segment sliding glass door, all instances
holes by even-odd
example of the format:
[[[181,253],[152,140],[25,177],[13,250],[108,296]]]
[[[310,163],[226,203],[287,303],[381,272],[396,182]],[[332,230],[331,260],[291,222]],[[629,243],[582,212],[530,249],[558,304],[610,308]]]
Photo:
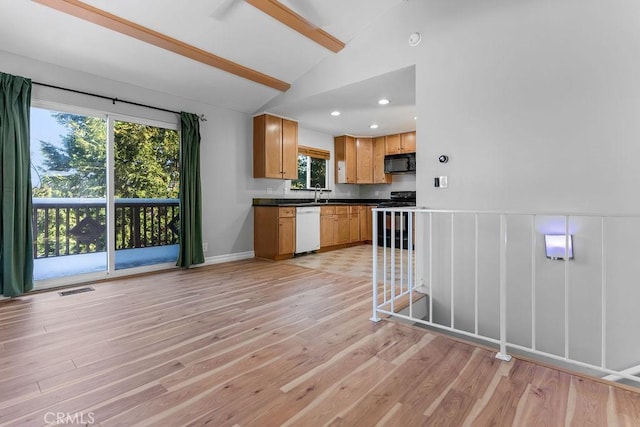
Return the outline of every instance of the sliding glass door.
[[[178,252],[179,133],[175,127],[161,123],[109,117],[109,115],[72,113],[57,109],[31,108],[31,136],[34,248],[34,277],[36,281],[56,281],[73,276],[91,274],[98,277],[117,270],[141,267],[176,261]]]
[[[178,255],[179,204],[178,196],[179,186],[179,135],[177,130],[145,124],[122,121],[114,121],[114,169],[115,269],[121,269],[175,261]]]

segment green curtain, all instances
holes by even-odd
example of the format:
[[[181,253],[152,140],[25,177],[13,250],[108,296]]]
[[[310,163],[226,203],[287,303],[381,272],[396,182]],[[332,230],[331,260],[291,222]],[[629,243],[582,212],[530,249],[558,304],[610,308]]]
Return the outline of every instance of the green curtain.
[[[199,117],[195,114],[181,112],[181,135],[180,168],[180,247],[177,265],[183,267],[187,267],[191,265],[204,263],[204,257],[202,235],[202,221],[200,167],[200,157],[199,150],[200,144]]]
[[[11,297],[20,295],[33,289],[33,255],[31,214],[32,210],[30,166],[30,134],[29,125],[30,119],[31,79],[0,73],[0,208],[2,215],[0,222],[0,290],[3,295]]]

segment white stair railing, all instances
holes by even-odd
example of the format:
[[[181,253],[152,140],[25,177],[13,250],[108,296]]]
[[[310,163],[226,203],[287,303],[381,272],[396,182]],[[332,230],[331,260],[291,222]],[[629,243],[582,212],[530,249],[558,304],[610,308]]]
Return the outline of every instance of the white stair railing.
[[[624,215],[564,214],[444,210],[432,210],[417,208],[376,208],[373,219],[373,305],[372,321],[379,321],[382,314],[480,340],[497,347],[497,358],[507,361],[511,358],[510,352],[518,351],[601,373],[611,380],[628,379],[640,383],[640,365],[625,369],[640,362],[640,340],[633,339],[640,323],[640,315],[633,301],[640,300],[640,292],[636,277],[640,277],[640,265],[635,258],[640,252],[640,216]],[[545,254],[545,234],[564,234],[564,256],[559,260]]]

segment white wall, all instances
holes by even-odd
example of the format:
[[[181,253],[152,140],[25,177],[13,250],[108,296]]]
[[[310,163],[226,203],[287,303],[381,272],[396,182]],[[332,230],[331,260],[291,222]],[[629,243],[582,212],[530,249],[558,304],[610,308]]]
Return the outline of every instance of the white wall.
[[[639,176],[636,160],[640,155],[640,125],[636,117],[640,102],[640,87],[636,83],[640,67],[640,27],[636,18],[640,12],[640,2],[626,0],[602,1],[592,0],[500,1],[494,0],[465,10],[472,2],[430,1],[422,10],[434,19],[441,17],[440,25],[424,25],[417,72],[418,134],[428,134],[429,140],[419,152],[419,164],[433,164],[432,172],[419,170],[419,198],[436,207],[457,208],[591,212],[640,213],[640,198],[628,197],[635,192]],[[449,175],[449,190],[437,190],[428,184],[434,175]],[[433,160],[441,153],[450,154],[451,161],[442,167]]]
[[[249,115],[219,108],[83,73],[0,51],[0,71],[28,77],[36,81],[90,92],[178,111],[185,111],[206,115],[207,121],[201,123],[201,173],[203,196],[203,219],[204,241],[208,243],[207,257],[223,256],[253,251],[253,218],[251,206],[252,198],[264,194],[268,183],[252,179],[252,121]],[[32,98],[70,105],[174,123],[180,120],[173,114],[109,101],[33,85]]]

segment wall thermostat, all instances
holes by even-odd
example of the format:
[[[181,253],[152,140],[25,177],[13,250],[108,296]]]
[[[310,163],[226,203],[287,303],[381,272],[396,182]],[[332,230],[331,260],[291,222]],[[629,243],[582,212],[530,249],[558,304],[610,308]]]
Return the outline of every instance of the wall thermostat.
[[[438,157],[438,161],[441,163],[447,163],[449,159],[450,158],[446,155],[441,155]]]

